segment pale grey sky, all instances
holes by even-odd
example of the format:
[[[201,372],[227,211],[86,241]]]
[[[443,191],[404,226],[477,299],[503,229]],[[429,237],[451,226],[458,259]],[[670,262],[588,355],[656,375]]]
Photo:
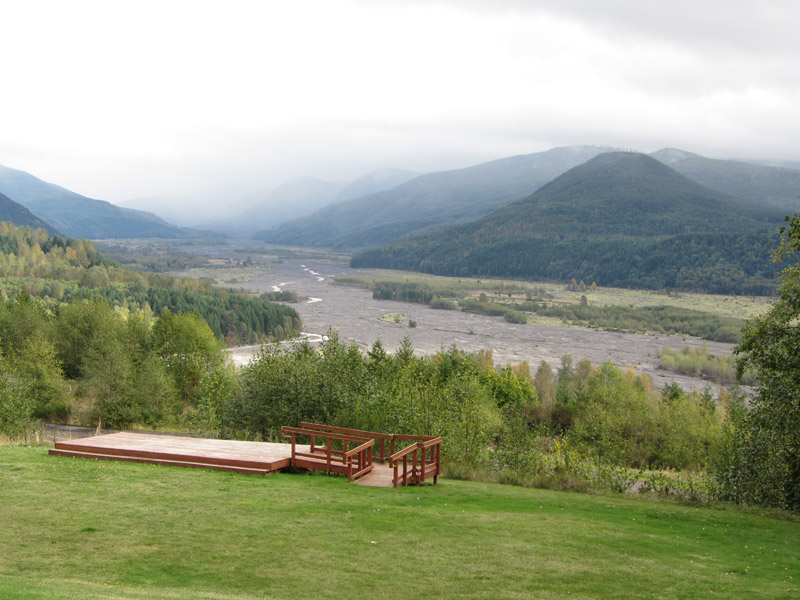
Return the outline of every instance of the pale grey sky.
[[[800,159],[800,37],[800,3],[795,0],[507,0],[297,0],[170,1],[0,0],[2,87],[0,94],[0,164],[22,169],[83,194],[115,202],[142,196],[175,197],[226,203],[301,175],[344,181],[385,166],[421,171],[461,167],[487,160],[569,144],[612,145],[650,152],[669,145],[709,156]]]

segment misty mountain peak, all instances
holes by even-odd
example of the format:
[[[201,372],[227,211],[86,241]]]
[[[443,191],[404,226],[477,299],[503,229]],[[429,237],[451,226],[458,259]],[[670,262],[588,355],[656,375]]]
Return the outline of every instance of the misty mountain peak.
[[[699,155],[678,149],[672,148],[665,148],[650,154],[652,157],[667,165],[671,165],[684,160],[692,158],[699,158]]]

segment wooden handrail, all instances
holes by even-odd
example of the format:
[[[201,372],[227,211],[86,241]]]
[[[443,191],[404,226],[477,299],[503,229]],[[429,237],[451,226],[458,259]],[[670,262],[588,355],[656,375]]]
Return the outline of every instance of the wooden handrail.
[[[420,446],[420,442],[409,446],[404,449],[397,452],[393,454],[389,457],[390,466],[394,465],[391,463],[396,463],[399,459],[413,452],[418,450]]]
[[[424,441],[419,441],[393,454],[389,460],[389,465],[394,469],[393,484],[397,487],[411,483],[419,484],[432,475],[436,484],[440,470],[440,454],[442,439],[437,437]],[[412,456],[411,470],[409,474],[408,455]],[[402,460],[402,474],[398,471]],[[428,457],[430,447],[430,461]]]
[[[347,474],[349,482],[367,473],[373,469],[372,448],[375,443],[375,439],[300,427],[283,426],[281,430],[282,437],[291,439],[292,450],[291,457],[291,466],[299,466],[315,470],[319,470],[323,464],[325,471]],[[311,446],[309,452],[298,452],[296,445],[297,435],[311,437]],[[344,450],[333,450],[332,445],[332,440],[343,441]],[[314,442],[316,437],[325,438],[326,442],[324,447],[315,447]],[[348,449],[350,442],[361,442],[356,448]]]
[[[286,426],[282,427],[282,437],[287,438],[290,436],[285,435],[285,432],[298,434],[301,435],[325,437],[331,439],[337,439],[343,441],[357,441],[364,442],[369,441],[370,438],[364,437],[359,437],[335,433],[326,433],[321,431],[302,428],[297,428]]]
[[[388,453],[393,454],[395,446],[395,434],[387,434],[356,429],[332,426],[321,424],[305,422],[300,422],[300,428],[311,429],[321,432],[331,432],[360,437],[366,437],[381,441],[378,447],[378,454],[374,459],[379,462],[386,462],[388,458],[386,444],[387,440],[389,443]]]
[[[344,453],[344,458],[349,458],[365,450],[374,446],[375,440],[371,439],[359,446]]]
[[[397,440],[406,441],[428,441],[433,440],[441,438],[434,436],[423,436],[419,435],[399,434],[392,434],[393,439]]]
[[[392,439],[395,434],[386,434],[362,430],[339,427],[305,422],[301,422],[299,428],[314,429],[321,431],[326,431],[358,436],[359,434],[363,434],[362,437],[367,437],[375,439]]]
[[[347,474],[349,481],[371,471],[373,460],[389,463],[394,470],[393,483],[395,487],[412,483],[418,485],[431,476],[437,483],[440,467],[442,437],[401,434],[386,434],[305,422],[301,422],[299,427],[284,426],[281,431],[282,437],[292,439],[292,465],[318,470],[320,464],[324,464],[326,470]],[[296,438],[299,435],[311,438],[310,453],[296,452]],[[396,441],[405,442],[415,442],[398,452],[394,451]],[[333,439],[343,442],[343,450],[333,450],[331,443]],[[380,457],[373,457],[372,451],[379,439]],[[325,446],[315,446],[316,437],[327,439]],[[385,441],[390,440],[390,455],[386,455]],[[348,447],[350,442],[359,442],[359,445],[352,449]],[[402,462],[402,474],[398,471]],[[331,460],[336,455],[336,461]]]
[[[442,443],[442,438],[440,437],[434,437],[424,442],[421,442],[423,448],[426,448],[437,445]]]

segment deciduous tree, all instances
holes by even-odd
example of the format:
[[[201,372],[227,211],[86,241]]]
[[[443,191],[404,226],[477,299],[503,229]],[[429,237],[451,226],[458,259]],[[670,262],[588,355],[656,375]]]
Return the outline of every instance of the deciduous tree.
[[[800,323],[800,263],[800,216],[786,217],[788,225],[781,228],[782,240],[773,257],[774,262],[787,261],[791,263],[782,271],[779,298],[764,315],[752,319],[744,329],[741,343],[736,350],[738,373],[754,369],[758,382],[758,390],[749,411],[740,410],[732,431],[727,455],[719,474],[725,495],[734,501],[783,507],[800,510]]]

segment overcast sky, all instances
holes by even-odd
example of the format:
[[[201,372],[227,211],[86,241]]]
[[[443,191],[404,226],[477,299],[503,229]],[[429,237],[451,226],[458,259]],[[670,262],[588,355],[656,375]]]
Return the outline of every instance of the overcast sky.
[[[645,151],[676,147],[714,157],[800,159],[800,3],[795,0],[457,0],[436,2],[428,0],[81,1],[0,0],[0,164],[26,171],[90,197],[117,202],[138,197],[174,197],[227,202],[302,174],[344,182],[383,166],[423,171],[462,167],[492,159],[573,144],[609,145]]]

